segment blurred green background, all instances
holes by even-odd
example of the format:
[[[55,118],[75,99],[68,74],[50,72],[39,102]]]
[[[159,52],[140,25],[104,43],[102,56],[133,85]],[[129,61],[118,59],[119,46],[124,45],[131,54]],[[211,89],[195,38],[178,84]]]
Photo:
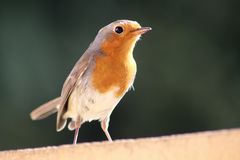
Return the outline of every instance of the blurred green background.
[[[150,26],[154,29],[144,36],[135,48],[134,55],[138,65],[138,71],[135,83],[135,90],[127,93],[112,114],[109,131],[114,139],[146,137],[218,129],[240,127],[240,38],[240,18],[239,1],[233,0],[161,0],[157,1],[153,0],[131,1],[126,0],[90,1],[68,0],[54,1],[47,1],[16,1],[0,2],[0,129],[0,150],[55,145],[72,143],[74,133],[66,129],[58,134],[55,130],[55,115],[41,121],[31,121],[29,113],[39,105],[59,95],[64,81],[75,63],[94,38],[98,30],[109,23],[118,19],[129,19],[138,21],[142,26]],[[80,131],[79,142],[107,140],[97,121],[84,124]]]

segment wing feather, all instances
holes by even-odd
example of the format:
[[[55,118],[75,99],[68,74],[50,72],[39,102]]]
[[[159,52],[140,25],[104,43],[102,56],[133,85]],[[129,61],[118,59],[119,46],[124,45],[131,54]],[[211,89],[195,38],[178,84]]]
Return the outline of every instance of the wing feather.
[[[61,100],[60,105],[57,116],[57,121],[56,125],[57,131],[60,131],[65,127],[67,120],[63,118],[64,113],[67,111],[68,99],[70,95],[75,87],[78,80],[85,72],[90,65],[90,63],[92,60],[93,54],[89,54],[85,53],[84,54],[75,65],[68,77],[64,83],[63,88],[61,94]]]

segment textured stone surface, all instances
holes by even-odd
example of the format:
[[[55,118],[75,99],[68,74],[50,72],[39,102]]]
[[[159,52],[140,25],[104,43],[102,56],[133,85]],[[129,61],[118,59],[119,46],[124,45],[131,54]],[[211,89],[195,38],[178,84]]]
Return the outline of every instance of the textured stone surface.
[[[134,160],[160,160],[158,159],[165,160],[240,160],[240,129],[233,129],[229,130],[225,130],[203,132],[188,134],[176,135],[161,137],[126,140],[117,140],[112,143],[106,142],[83,143],[76,145],[65,145],[31,149],[16,150],[4,151],[0,152],[0,159],[3,160],[69,160],[90,160],[99,159],[110,160],[114,159],[125,160],[129,159]]]

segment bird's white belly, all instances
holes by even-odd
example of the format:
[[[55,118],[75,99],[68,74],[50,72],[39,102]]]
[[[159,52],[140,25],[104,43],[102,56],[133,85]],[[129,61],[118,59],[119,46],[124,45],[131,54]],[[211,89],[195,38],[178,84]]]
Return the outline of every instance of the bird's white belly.
[[[66,113],[68,118],[72,118],[73,120],[77,120],[78,117],[80,117],[82,121],[82,123],[87,121],[98,120],[102,120],[109,116],[115,107],[122,97],[116,97],[115,93],[117,92],[118,88],[116,88],[111,91],[105,93],[101,93],[89,86],[88,87],[87,86],[83,92],[80,88],[75,88],[69,98],[68,109],[67,113]]]

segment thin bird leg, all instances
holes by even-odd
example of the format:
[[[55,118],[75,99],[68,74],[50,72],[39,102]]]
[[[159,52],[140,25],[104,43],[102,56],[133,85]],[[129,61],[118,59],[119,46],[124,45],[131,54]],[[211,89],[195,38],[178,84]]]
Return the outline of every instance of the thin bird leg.
[[[107,118],[102,121],[101,122],[101,127],[105,134],[107,138],[111,143],[112,141],[112,139],[108,131],[109,119],[110,118]]]
[[[77,144],[78,136],[80,127],[81,127],[82,120],[80,116],[79,116],[77,120],[78,121],[73,122],[75,123],[75,127],[73,128],[75,128],[75,132],[73,144]]]
[[[79,128],[76,128],[75,131],[73,144],[77,144],[78,134],[79,132]]]

